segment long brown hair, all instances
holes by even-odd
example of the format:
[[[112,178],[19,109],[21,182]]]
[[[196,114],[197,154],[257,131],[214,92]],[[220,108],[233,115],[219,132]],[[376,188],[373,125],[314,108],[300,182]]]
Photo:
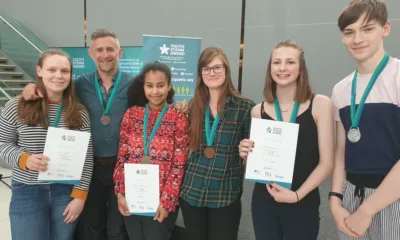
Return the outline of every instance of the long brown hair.
[[[229,62],[223,50],[219,48],[215,47],[207,47],[201,54],[198,62],[197,77],[196,86],[194,96],[190,103],[190,132],[189,149],[199,150],[202,136],[202,127],[204,119],[205,110],[208,105],[210,97],[208,87],[204,83],[201,72],[202,68],[207,66],[214,58],[218,57],[223,63],[225,71],[225,81],[221,87],[221,91],[218,100],[218,114],[223,121],[224,115],[225,102],[227,97],[231,96],[239,98],[242,98],[235,88],[232,82],[231,75],[231,70]]]
[[[313,93],[309,81],[309,77],[307,69],[304,55],[304,51],[295,41],[291,40],[285,40],[277,43],[277,44],[272,50],[267,68],[266,79],[264,89],[264,96],[265,100],[269,103],[273,103],[276,93],[276,82],[272,78],[271,72],[272,56],[273,52],[277,49],[283,47],[289,47],[298,50],[300,54],[299,53],[300,73],[297,79],[297,87],[296,92],[294,98],[296,100],[300,103],[303,103],[312,98]]]
[[[80,104],[76,98],[72,78],[72,62],[70,57],[64,52],[58,49],[48,49],[41,54],[38,61],[37,66],[41,68],[43,67],[43,64],[46,59],[51,56],[56,55],[62,56],[67,58],[70,64],[70,69],[71,75],[70,82],[67,88],[64,90],[62,99],[63,101],[63,111],[65,111],[64,120],[67,127],[71,129],[77,129],[81,127],[83,122],[80,114],[80,110],[85,110],[85,108]],[[45,129],[49,128],[46,120],[48,116],[49,102],[46,89],[43,82],[42,78],[36,73],[36,86],[41,93],[43,94],[44,98],[31,101],[27,101],[23,98],[20,99],[17,108],[17,113],[19,118],[21,122],[29,126],[36,126],[40,123]]]

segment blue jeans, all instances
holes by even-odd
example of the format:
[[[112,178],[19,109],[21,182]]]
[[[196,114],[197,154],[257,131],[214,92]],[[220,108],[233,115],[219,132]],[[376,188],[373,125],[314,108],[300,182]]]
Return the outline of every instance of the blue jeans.
[[[54,184],[36,185],[28,185],[12,180],[12,194],[9,212],[10,218],[12,239],[23,240],[71,240],[74,233],[77,221],[68,224],[64,223],[65,216],[63,216],[63,212],[72,199],[70,196],[72,189],[71,185]]]

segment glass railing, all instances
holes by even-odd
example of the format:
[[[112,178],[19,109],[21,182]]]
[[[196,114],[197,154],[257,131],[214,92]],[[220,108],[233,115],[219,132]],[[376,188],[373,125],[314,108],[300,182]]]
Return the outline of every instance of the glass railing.
[[[24,26],[9,14],[0,6],[0,50],[2,51],[33,79],[35,78],[35,69],[37,62],[39,54],[44,50],[48,48],[44,42],[42,41]]]
[[[7,102],[14,97],[13,94],[8,91],[7,88],[4,88],[3,80],[1,78],[0,81],[0,109],[0,113],[2,109]]]
[[[13,98],[8,94],[6,90],[1,87],[0,88],[0,94],[1,92],[0,97],[0,99],[4,101],[7,101]]]

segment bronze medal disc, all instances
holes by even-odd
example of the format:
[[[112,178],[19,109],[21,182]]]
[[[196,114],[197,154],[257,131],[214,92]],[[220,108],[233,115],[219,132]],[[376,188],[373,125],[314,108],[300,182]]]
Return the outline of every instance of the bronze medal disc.
[[[142,164],[150,164],[151,163],[150,158],[149,156],[145,155],[142,157]]]
[[[103,115],[101,119],[101,123],[104,125],[109,125],[110,123],[110,117],[107,115]]]
[[[214,158],[215,154],[215,152],[214,148],[210,147],[206,147],[206,149],[204,151],[205,156],[210,159],[213,158]]]

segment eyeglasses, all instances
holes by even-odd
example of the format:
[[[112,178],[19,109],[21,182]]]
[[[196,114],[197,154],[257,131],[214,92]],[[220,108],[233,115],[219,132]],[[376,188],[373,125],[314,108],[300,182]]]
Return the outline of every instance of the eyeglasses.
[[[207,75],[211,73],[211,71],[212,69],[214,73],[220,73],[224,71],[224,65],[222,64],[218,64],[211,67],[205,67],[201,68],[201,73],[205,75]]]

